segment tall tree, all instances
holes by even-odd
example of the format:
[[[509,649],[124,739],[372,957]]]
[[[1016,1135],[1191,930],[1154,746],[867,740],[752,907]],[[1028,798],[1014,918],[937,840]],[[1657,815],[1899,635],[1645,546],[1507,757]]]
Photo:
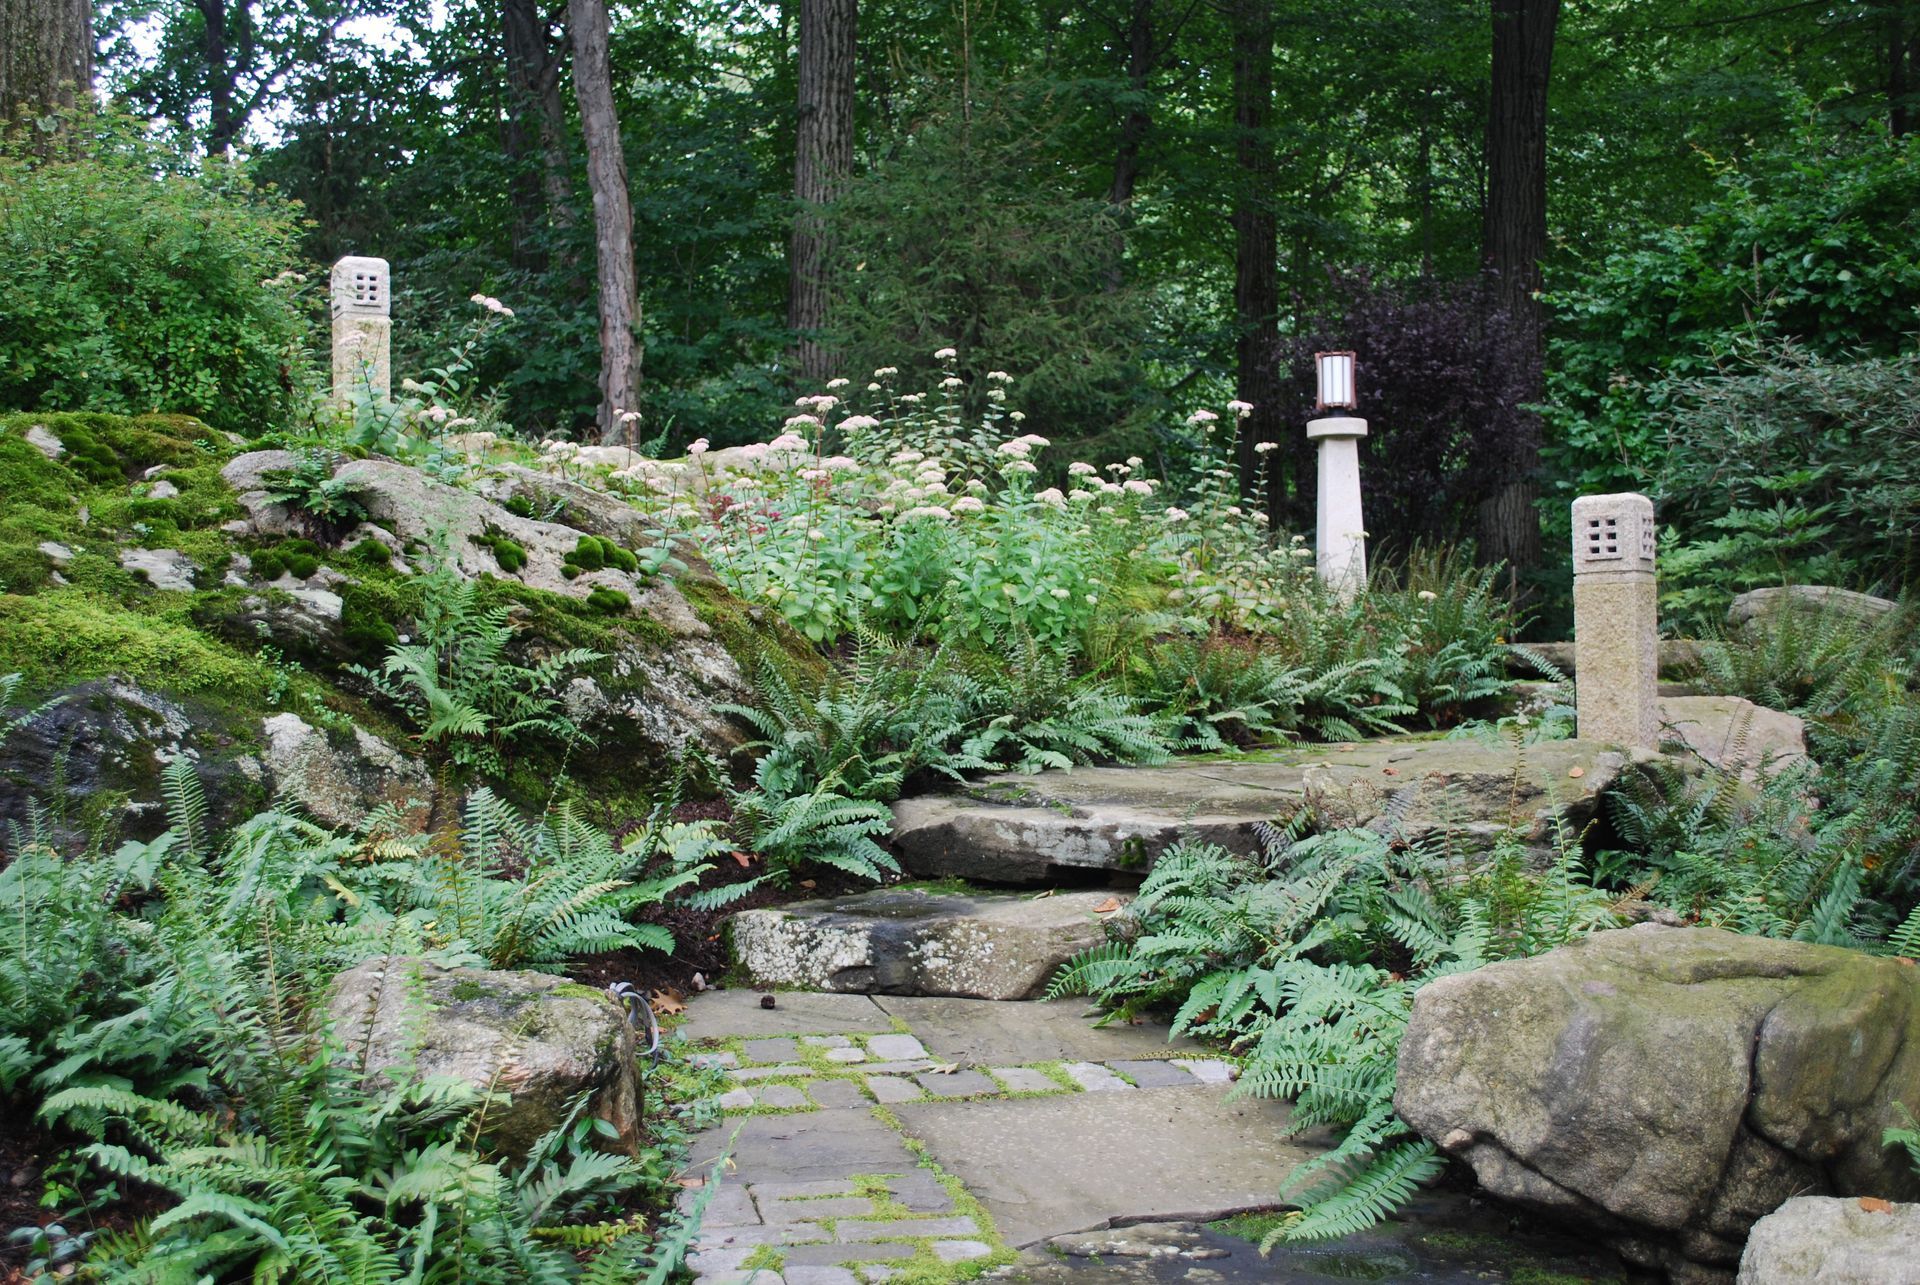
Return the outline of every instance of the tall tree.
[[[1281,293],[1278,272],[1278,229],[1273,197],[1277,186],[1277,158],[1272,134],[1274,45],[1273,0],[1232,0],[1228,11],[1233,47],[1234,150],[1237,175],[1231,219],[1235,234],[1236,395],[1254,407],[1238,439],[1243,487],[1250,494],[1265,471],[1268,493],[1261,499],[1276,522],[1282,484],[1277,468],[1264,468],[1255,444],[1282,441],[1284,430],[1278,320]]]
[[[568,0],[574,54],[574,86],[581,122],[594,217],[601,366],[598,423],[603,441],[619,441],[626,427],[621,417],[636,407],[640,388],[642,355],[638,340],[639,311],[633,245],[633,219],[626,167],[612,88],[609,18],[606,0]]]
[[[93,72],[94,44],[91,0],[0,0],[0,124],[12,119],[18,112],[43,113],[54,107],[72,106],[90,95]]]
[[[1527,401],[1537,402],[1545,396],[1541,360],[1544,312],[1540,299],[1541,265],[1547,250],[1547,132],[1548,94],[1560,0],[1492,0],[1491,88],[1485,144],[1487,181],[1482,243],[1484,265],[1495,274],[1498,297],[1515,324],[1531,367],[1526,373]],[[1516,436],[1508,477],[1481,505],[1480,528],[1482,555],[1523,569],[1538,565],[1541,555],[1537,502],[1541,427],[1536,416],[1526,415],[1526,429]]]
[[[546,14],[541,0],[504,0],[501,13],[507,103],[502,123],[502,145],[511,167],[510,196],[513,209],[513,256],[516,266],[540,271],[547,259],[537,243],[543,218],[559,228],[571,225],[572,213],[565,140],[565,116],[559,83],[565,62],[564,47],[551,38],[556,16]]]
[[[857,0],[800,0],[794,195],[797,208],[790,243],[789,326],[799,334],[796,356],[801,377],[814,384],[832,375],[833,356],[820,339],[832,306],[831,249],[823,210],[852,174]]]

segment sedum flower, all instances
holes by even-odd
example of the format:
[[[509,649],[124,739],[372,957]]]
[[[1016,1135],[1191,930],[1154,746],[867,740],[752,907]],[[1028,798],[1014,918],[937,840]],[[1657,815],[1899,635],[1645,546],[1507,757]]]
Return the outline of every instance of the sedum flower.
[[[964,386],[964,381],[957,377],[953,376],[943,378],[939,386],[943,389],[952,390]]]
[[[957,349],[953,347],[949,346],[938,349],[933,354],[936,360],[950,360],[957,357]]]
[[[778,436],[768,445],[770,449],[781,450],[804,449],[807,444],[805,439],[797,434],[788,432]]]
[[[687,451],[688,456],[696,457],[705,453],[711,448],[707,438],[702,437],[689,444]]]
[[[1069,465],[1068,474],[1073,477],[1090,476],[1097,474],[1097,469],[1089,463],[1077,461]]]
[[[1031,462],[1021,459],[1015,459],[1008,462],[1003,468],[1005,473],[1033,474],[1037,472],[1037,467]]]
[[[1186,521],[1190,515],[1184,510],[1177,507],[1170,507],[1164,511],[1165,520],[1172,524]]]
[[[952,511],[958,513],[979,513],[984,511],[985,505],[977,496],[967,495],[956,499],[952,506]]]
[[[1254,409],[1253,404],[1242,400],[1234,399],[1227,403],[1228,410],[1234,413],[1237,418],[1244,419],[1249,417]]]
[[[1151,496],[1153,489],[1153,485],[1149,480],[1133,479],[1124,483],[1124,491],[1143,496]]]
[[[1271,441],[1263,441],[1255,444],[1253,448],[1255,453],[1264,455],[1278,448],[1279,443]]]
[[[844,378],[834,378],[827,382],[826,387],[829,391],[849,386],[851,380]]]
[[[1201,425],[1216,422],[1219,418],[1218,413],[1205,409],[1200,409],[1193,412],[1187,419],[1188,425]]]
[[[999,370],[994,370],[987,372],[985,378],[996,383],[1007,384],[1012,382],[1012,377],[1009,373]]]
[[[1037,493],[1034,498],[1039,501],[1057,508],[1064,508],[1066,504],[1066,496],[1057,488],[1049,487]]]

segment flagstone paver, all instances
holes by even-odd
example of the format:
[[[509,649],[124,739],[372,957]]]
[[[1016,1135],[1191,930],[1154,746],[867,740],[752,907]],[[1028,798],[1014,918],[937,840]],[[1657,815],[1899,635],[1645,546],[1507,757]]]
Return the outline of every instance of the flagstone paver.
[[[679,1037],[726,1043],[744,1056],[727,1074],[739,1084],[718,1099],[727,1118],[694,1141],[693,1162],[704,1168],[725,1151],[730,1157],[688,1263],[701,1285],[870,1285],[913,1263],[914,1273],[984,1258],[1055,1236],[1147,1217],[1206,1218],[1272,1204],[1287,1169],[1315,1148],[1280,1140],[1288,1115],[1281,1104],[1226,1099],[1233,1067],[1152,1025],[1094,1026],[1077,1004],[778,993],[770,1009],[753,992],[725,991],[694,996]],[[1072,1086],[1041,1068],[1063,1064]],[[949,1186],[960,1182],[971,1199],[961,1204]]]

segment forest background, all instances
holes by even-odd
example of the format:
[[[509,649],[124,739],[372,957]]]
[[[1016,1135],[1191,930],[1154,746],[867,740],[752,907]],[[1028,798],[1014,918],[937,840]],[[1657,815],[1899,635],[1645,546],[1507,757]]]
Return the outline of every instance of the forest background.
[[[1917,483],[1898,458],[1915,437],[1913,335],[1920,326],[1920,173],[1909,136],[1920,105],[1920,5],[1910,0],[1405,0],[1363,7],[1318,0],[866,0],[430,3],[354,0],[116,0],[91,12],[97,84],[134,116],[168,125],[182,156],[238,155],[262,233],[305,261],[289,299],[318,337],[326,304],[322,265],[345,253],[392,260],[397,369],[425,370],[462,339],[475,293],[506,300],[518,317],[472,354],[502,423],[527,436],[624,436],[658,454],[758,440],[826,379],[897,366],[910,387],[946,376],[935,350],[954,345],[971,396],[999,369],[1057,461],[1143,456],[1171,479],[1194,452],[1185,412],[1235,396],[1254,405],[1239,444],[1245,477],[1281,530],[1312,526],[1309,354],[1327,346],[1360,351],[1369,521],[1377,546],[1469,539],[1541,585],[1550,628],[1568,498],[1583,491],[1645,489],[1673,524],[1676,606],[1706,610],[1749,584],[1811,578],[1896,591],[1914,574]],[[37,333],[39,360],[0,361],[0,402],[25,408],[218,411],[149,385],[119,395],[98,369],[80,386]],[[255,420],[296,412],[306,372],[285,371]],[[608,242],[618,186],[631,202],[630,250]],[[74,0],[11,0],[10,10],[75,9]],[[627,292],[638,316],[605,311]]]

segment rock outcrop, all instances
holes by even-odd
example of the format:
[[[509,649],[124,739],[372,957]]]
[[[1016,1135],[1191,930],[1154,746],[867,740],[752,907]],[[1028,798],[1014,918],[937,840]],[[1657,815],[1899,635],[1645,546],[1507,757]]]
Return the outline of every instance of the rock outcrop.
[[[1903,1155],[1881,1147],[1881,1132],[1897,1119],[1894,1103],[1920,1101],[1920,970],[1909,963],[1833,948],[1652,924],[1606,932],[1532,959],[1502,963],[1434,982],[1419,991],[1399,1056],[1395,1106],[1414,1128],[1472,1166],[1482,1186],[1502,1199],[1591,1226],[1633,1262],[1686,1279],[1726,1279],[1754,1222],[1802,1192],[1911,1198],[1920,1188]]]
[[[1102,892],[1065,892],[1042,898],[1020,895],[930,891],[908,887],[737,913],[728,921],[735,958],[757,982],[826,991],[1017,1000],[1040,995],[1060,964],[1107,939],[1102,916],[1121,910],[1127,898]]]
[[[295,802],[321,824],[338,828],[356,828],[381,806],[394,808],[399,818],[415,830],[426,830],[432,811],[435,785],[424,766],[387,742],[358,727],[342,732],[327,733],[288,711],[265,719],[261,759],[277,795]]]
[[[414,957],[381,957],[363,963],[337,977],[328,1008],[335,1038],[343,1044],[345,1057],[373,1083],[388,1083],[395,1071],[461,1080],[480,1092],[504,1094],[508,1100],[487,1109],[488,1136],[507,1156],[524,1156],[541,1136],[565,1120],[578,1096],[590,1094],[588,1111],[615,1129],[622,1150],[639,1145],[640,1100],[632,1030],[620,1007],[605,993],[543,973],[442,967]]]
[[[733,601],[704,565],[680,563],[652,575],[605,565],[579,566],[581,537],[604,537],[625,550],[646,553],[666,538],[659,528],[635,509],[602,492],[519,466],[503,466],[474,491],[453,487],[397,461],[375,458],[344,462],[335,472],[368,516],[352,538],[377,540],[418,570],[442,548],[451,565],[466,577],[492,577],[582,603],[593,601],[617,641],[600,645],[607,658],[591,677],[578,679],[567,694],[571,715],[603,745],[633,759],[672,757],[693,743],[722,754],[739,745],[739,730],[713,707],[752,699],[735,647],[758,638],[772,639],[779,626],[754,608]],[[239,494],[251,533],[269,539],[298,528],[294,517],[268,497],[264,478],[295,463],[289,451],[258,451],[235,457],[221,473]],[[326,606],[281,602],[288,629],[325,640]],[[275,617],[263,608],[252,615],[273,626]],[[528,509],[553,515],[553,520],[523,516]]]
[[[1828,1197],[1796,1197],[1754,1225],[1739,1266],[1738,1285],[1920,1285],[1920,1204],[1899,1204]]]

